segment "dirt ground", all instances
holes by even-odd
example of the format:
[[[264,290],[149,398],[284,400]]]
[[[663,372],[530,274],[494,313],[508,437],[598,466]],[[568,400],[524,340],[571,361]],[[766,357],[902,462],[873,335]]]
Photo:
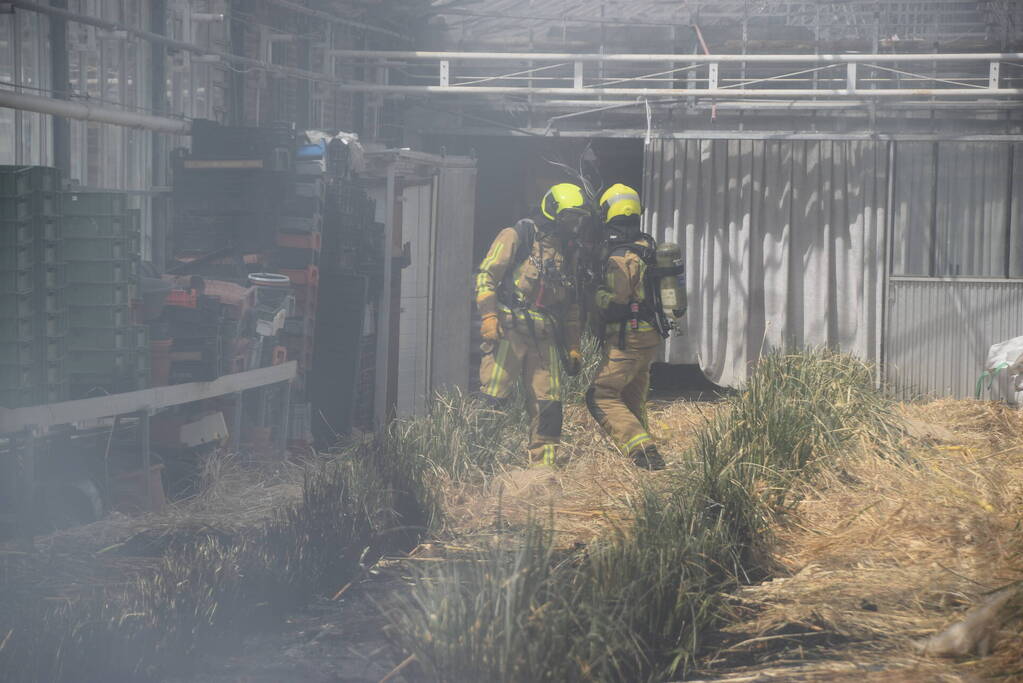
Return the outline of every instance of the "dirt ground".
[[[919,643],[949,626],[992,591],[1023,578],[1023,414],[1003,406],[966,400],[900,406],[910,433],[904,458],[884,460],[869,452],[856,452],[805,485],[801,502],[777,523],[775,579],[742,590],[733,598],[734,622],[725,632],[713,634],[716,646],[695,679],[734,681],[944,681],[1023,680],[1023,642],[1017,622],[995,624],[991,652],[946,659],[921,654]],[[404,585],[407,567],[416,562],[436,562],[500,528],[523,523],[527,518],[551,516],[564,546],[585,543],[627,513],[624,501],[643,479],[655,483],[666,475],[638,470],[613,453],[581,408],[571,408],[566,416],[565,465],[557,471],[510,469],[478,486],[447,490],[448,525],[437,542],[421,546],[407,558],[388,558],[337,600],[324,599],[293,615],[278,629],[247,638],[242,650],[197,661],[193,674],[168,679],[177,683],[381,681],[393,673],[402,656],[389,648],[375,604]],[[652,407],[651,426],[669,463],[680,458],[698,426],[718,409],[713,403],[661,402]],[[221,486],[236,486],[272,505],[297,494],[297,478],[288,474],[273,485],[250,491],[251,481],[223,479]],[[109,534],[94,529],[88,534],[106,546],[127,533],[137,534],[141,521],[112,520]]]

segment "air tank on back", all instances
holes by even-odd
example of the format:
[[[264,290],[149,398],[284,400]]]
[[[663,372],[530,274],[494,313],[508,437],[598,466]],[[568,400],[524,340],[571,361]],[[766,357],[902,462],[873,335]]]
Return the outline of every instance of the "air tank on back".
[[[656,252],[656,264],[657,268],[671,269],[674,273],[660,277],[659,282],[660,297],[665,316],[676,319],[683,317],[687,309],[687,300],[684,263],[679,245],[672,242],[664,242],[658,245]]]

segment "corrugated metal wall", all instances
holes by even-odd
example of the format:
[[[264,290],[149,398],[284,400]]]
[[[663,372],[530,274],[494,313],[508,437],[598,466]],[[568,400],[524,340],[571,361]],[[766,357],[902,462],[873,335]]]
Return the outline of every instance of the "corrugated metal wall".
[[[733,387],[746,378],[749,366],[764,348],[828,345],[871,359],[879,358],[880,342],[888,152],[887,143],[872,141],[654,140],[648,144],[644,179],[645,229],[662,240],[685,242],[690,309],[682,336],[669,339],[665,359],[674,363],[698,363],[712,381]]]
[[[652,140],[646,147],[644,179],[645,229],[663,240],[680,240],[685,243],[690,310],[682,336],[670,339],[665,352],[668,362],[699,364],[710,380],[732,387],[744,380],[748,367],[764,348],[828,345],[873,361],[889,361],[888,377],[904,391],[969,397],[990,345],[1023,333],[1023,280],[1023,250],[1023,145],[1018,143],[938,141],[700,140]],[[887,218],[891,210],[891,283],[887,331],[882,342]]]
[[[891,278],[889,293],[889,318],[885,349],[887,379],[907,397],[919,394],[938,396],[968,397],[973,395],[976,381],[983,368],[989,346],[1023,334],[1023,281],[967,279]]]

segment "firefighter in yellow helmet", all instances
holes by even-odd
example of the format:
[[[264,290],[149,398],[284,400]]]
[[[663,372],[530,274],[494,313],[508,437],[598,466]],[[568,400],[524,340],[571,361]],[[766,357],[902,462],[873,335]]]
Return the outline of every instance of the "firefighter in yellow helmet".
[[[562,364],[568,374],[577,374],[582,363],[579,350],[580,318],[574,280],[575,266],[572,242],[581,224],[590,214],[581,188],[575,184],[563,183],[551,187],[542,200],[537,214],[501,231],[491,245],[479,268],[476,284],[476,304],[481,317],[482,357],[480,372],[481,394],[499,404],[508,398],[516,381],[522,380],[532,421],[528,449],[532,463],[553,466],[555,462],[555,447],[560,441],[563,415],[561,385]]]
[[[604,278],[596,293],[595,303],[602,316],[605,339],[605,356],[596,376],[586,395],[586,403],[591,414],[620,450],[639,466],[649,469],[663,469],[665,465],[648,431],[646,405],[651,366],[662,340],[646,281],[647,270],[653,261],[655,245],[652,239],[640,231],[640,197],[634,189],[622,184],[614,184],[600,198],[601,218],[608,233]]]

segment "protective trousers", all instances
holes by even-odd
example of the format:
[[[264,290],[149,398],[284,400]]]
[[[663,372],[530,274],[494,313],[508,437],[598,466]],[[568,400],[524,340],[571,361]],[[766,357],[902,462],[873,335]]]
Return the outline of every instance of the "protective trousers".
[[[555,458],[555,445],[559,443],[562,429],[561,372],[558,350],[553,340],[547,337],[535,337],[527,330],[506,328],[504,337],[494,344],[484,344],[491,347],[489,351],[485,348],[480,368],[481,393],[497,400],[503,400],[509,396],[516,381],[521,378],[525,389],[527,408],[531,417],[531,431],[528,451],[532,461],[553,465]]]
[[[624,455],[631,455],[642,451],[645,445],[652,444],[652,439],[647,430],[646,404],[650,375],[650,368],[662,340],[660,334],[654,330],[627,331],[625,349],[619,348],[617,334],[607,336],[607,354],[586,396],[587,407],[595,419]]]

